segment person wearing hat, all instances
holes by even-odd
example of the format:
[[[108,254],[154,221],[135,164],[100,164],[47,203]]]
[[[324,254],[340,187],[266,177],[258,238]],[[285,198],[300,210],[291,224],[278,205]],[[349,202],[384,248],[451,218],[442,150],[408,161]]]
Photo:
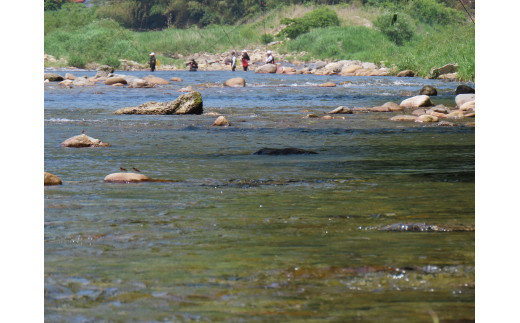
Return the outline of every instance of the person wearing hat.
[[[266,63],[269,64],[275,64],[274,58],[271,51],[269,49],[267,52],[267,56]]]
[[[250,59],[250,57],[248,55],[246,50],[244,49],[242,52],[242,56],[241,60],[244,72],[245,71],[247,71],[248,67],[248,63]]]
[[[149,54],[150,58],[149,64],[150,66],[151,72],[155,72],[156,60],[154,52],[153,52]]]

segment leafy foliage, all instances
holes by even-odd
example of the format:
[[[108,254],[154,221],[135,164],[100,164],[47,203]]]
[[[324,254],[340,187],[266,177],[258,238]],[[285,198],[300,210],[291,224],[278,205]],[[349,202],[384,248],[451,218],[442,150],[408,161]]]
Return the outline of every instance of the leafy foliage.
[[[409,16],[403,13],[396,13],[386,12],[378,17],[374,23],[377,28],[391,40],[398,45],[402,45],[413,37],[414,33],[414,26]]]
[[[302,18],[290,19],[285,19],[280,22],[284,23],[289,25],[281,31],[282,34],[291,39],[294,39],[300,35],[306,33],[313,28],[320,28],[332,26],[339,26],[340,22],[338,17],[335,11],[327,7],[322,7],[306,14]]]

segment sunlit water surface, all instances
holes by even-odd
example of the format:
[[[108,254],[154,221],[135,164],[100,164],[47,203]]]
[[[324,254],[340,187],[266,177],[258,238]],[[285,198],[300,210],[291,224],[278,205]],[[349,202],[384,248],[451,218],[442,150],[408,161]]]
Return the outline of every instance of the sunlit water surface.
[[[439,91],[433,103],[454,106],[454,91],[458,83],[414,78],[293,75],[270,75],[239,72],[158,72],[153,75],[168,79],[173,76],[183,77],[183,81],[145,89],[106,86],[102,83],[92,87],[63,88],[54,83],[45,85],[45,170],[61,177],[64,185],[45,187],[45,321],[70,322],[114,321],[155,322],[211,321],[234,322],[328,321],[430,322],[474,319],[475,280],[474,243],[474,128],[459,120],[456,127],[439,127],[433,124],[399,123],[388,121],[395,113],[357,113],[335,120],[304,118],[309,113],[323,114],[339,106],[368,107],[391,101],[398,103],[430,84]],[[205,113],[214,112],[227,116],[231,127],[211,127],[216,115],[156,116],[113,115],[117,109],[153,101],[171,101],[180,96],[178,89],[190,85],[202,93]],[[135,184],[113,184],[102,182],[106,175],[120,171],[118,167],[137,168],[149,177],[173,181]],[[62,149],[59,143],[82,132],[111,144],[109,148]],[[445,232],[401,232],[380,230],[396,223],[423,223],[453,230]],[[312,155],[265,156],[252,154],[263,147],[279,148],[294,147],[318,152]],[[218,86],[228,78],[242,76],[248,82],[246,88],[225,88]],[[94,76],[94,71],[68,71],[78,76]],[[339,86],[325,89],[315,85],[331,81]],[[144,77],[150,72],[115,72]]]

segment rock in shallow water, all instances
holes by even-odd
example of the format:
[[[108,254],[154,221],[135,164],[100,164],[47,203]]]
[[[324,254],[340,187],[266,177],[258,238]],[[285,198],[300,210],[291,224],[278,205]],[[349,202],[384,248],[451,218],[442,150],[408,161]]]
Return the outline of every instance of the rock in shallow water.
[[[105,182],[120,183],[130,183],[141,182],[150,180],[150,178],[142,174],[132,173],[114,173],[106,176],[104,179]]]
[[[46,172],[44,172],[44,186],[57,185],[61,185],[62,183],[61,179],[57,176],[53,174]]]
[[[126,114],[161,115],[184,114],[203,114],[203,103],[201,94],[197,91],[193,91],[179,96],[176,100],[169,102],[148,102],[136,107],[129,107],[120,109],[115,112],[115,114]]]
[[[317,154],[316,152],[297,148],[284,148],[280,149],[276,148],[263,148],[253,153],[256,155],[281,155],[302,154]]]
[[[111,146],[107,143],[102,142],[101,140],[90,137],[84,134],[80,134],[82,135],[75,136],[68,139],[61,143],[62,148],[63,147],[80,148],[89,147],[107,147]]]

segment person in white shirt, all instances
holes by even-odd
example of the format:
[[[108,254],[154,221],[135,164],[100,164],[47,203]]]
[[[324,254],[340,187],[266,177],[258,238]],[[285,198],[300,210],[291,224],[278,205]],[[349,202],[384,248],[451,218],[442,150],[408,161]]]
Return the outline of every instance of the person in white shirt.
[[[236,61],[235,50],[234,52],[233,50],[232,55],[231,70],[234,71],[235,71],[236,67]]]
[[[274,58],[271,51],[269,49],[267,52],[268,57],[267,55],[266,63],[269,64],[275,64]]]

